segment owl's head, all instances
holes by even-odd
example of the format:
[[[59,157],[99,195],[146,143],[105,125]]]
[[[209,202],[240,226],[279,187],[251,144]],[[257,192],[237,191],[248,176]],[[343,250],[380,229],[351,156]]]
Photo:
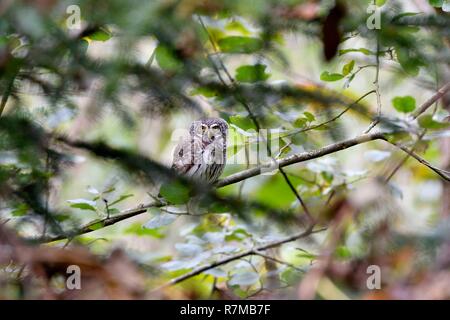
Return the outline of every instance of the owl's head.
[[[201,137],[205,143],[210,143],[216,140],[220,139],[226,140],[228,129],[228,125],[224,119],[218,118],[206,118],[195,121],[191,124],[190,131],[191,136]]]

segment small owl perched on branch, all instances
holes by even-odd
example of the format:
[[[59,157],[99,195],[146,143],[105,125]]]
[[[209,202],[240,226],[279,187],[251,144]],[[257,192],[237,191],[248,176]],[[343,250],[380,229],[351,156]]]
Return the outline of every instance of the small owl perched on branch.
[[[194,179],[212,184],[216,181],[222,173],[226,163],[226,154],[228,125],[223,119],[217,118],[208,118],[195,121],[190,125],[189,136],[179,143],[174,151],[172,168],[181,174]]]

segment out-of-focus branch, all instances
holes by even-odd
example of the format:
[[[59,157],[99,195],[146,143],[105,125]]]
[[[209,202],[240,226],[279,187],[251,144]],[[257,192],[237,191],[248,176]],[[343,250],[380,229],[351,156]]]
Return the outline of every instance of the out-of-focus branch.
[[[446,93],[450,91],[450,82],[446,84],[438,90],[436,94],[435,94],[431,97],[416,110],[413,114],[413,119],[415,119],[423,113],[430,107],[438,100],[442,98]]]
[[[390,144],[403,151],[415,159],[420,163],[427,167],[433,171],[446,181],[450,181],[450,172],[447,171],[436,167],[429,163],[429,162],[422,158],[413,151],[405,147],[395,143],[389,141]]]
[[[220,260],[218,260],[210,264],[197,268],[183,275],[173,279],[168,282],[162,286],[156,289],[155,291],[163,289],[186,280],[202,273],[206,271],[233,261],[235,261],[251,255],[260,255],[262,251],[280,246],[287,243],[292,242],[311,235],[312,234],[324,231],[326,228],[319,229],[313,230],[314,224],[306,230],[301,232],[271,243],[253,248],[234,255],[229,256]]]
[[[70,238],[91,232],[96,230],[102,228],[109,226],[121,221],[132,217],[146,212],[148,208],[155,207],[161,207],[164,203],[155,202],[150,204],[141,205],[135,208],[126,210],[117,215],[103,219],[99,220],[95,220],[74,231],[59,235],[55,236],[48,236],[44,238],[39,239],[39,242],[46,243],[65,239]]]

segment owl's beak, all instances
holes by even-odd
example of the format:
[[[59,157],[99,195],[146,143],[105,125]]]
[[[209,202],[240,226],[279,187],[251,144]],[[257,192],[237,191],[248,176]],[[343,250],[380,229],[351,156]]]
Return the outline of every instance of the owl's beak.
[[[213,140],[215,137],[213,132],[214,131],[208,128],[207,131],[207,135],[210,140]]]

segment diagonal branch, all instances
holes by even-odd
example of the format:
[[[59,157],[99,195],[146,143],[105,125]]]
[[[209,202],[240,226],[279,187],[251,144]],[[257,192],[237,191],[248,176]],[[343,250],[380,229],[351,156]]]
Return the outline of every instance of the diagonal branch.
[[[436,167],[429,163],[429,162],[422,158],[413,151],[404,146],[395,143],[390,141],[388,141],[390,144],[394,146],[403,151],[415,159],[420,163],[427,167],[433,171],[446,181],[450,181],[450,172]]]
[[[48,236],[44,238],[40,238],[38,242],[45,243],[66,239],[70,239],[77,236],[95,231],[95,230],[109,226],[119,222],[146,212],[148,208],[155,207],[160,207],[165,204],[159,202],[149,203],[150,204],[141,205],[135,208],[126,210],[117,215],[103,219],[99,220],[95,220],[87,224],[76,230],[55,236]]]
[[[326,146],[321,148],[296,154],[275,161],[277,165],[275,169],[279,167],[283,167],[313,159],[314,159],[346,149],[359,144],[378,139],[385,140],[384,134],[378,132],[376,133],[364,134],[356,137]],[[259,175],[263,172],[267,172],[269,167],[260,166],[242,171],[231,175],[217,182],[216,187],[222,187],[231,184]]]
[[[450,82],[448,82],[442,87],[431,97],[416,110],[417,111],[413,113],[413,119],[415,119],[423,113],[437,101],[443,97],[446,93],[450,91]]]
[[[309,228],[301,232],[287,237],[280,240],[274,241],[268,244],[249,249],[237,254],[229,256],[220,260],[218,260],[212,263],[195,269],[183,275],[173,279],[168,282],[159,288],[155,289],[155,291],[163,289],[186,280],[202,273],[206,271],[228,263],[234,261],[238,260],[251,255],[260,255],[262,251],[272,248],[278,247],[284,244],[295,241],[308,236],[312,234],[324,231],[326,228],[314,230],[313,229],[314,226],[310,226]]]

